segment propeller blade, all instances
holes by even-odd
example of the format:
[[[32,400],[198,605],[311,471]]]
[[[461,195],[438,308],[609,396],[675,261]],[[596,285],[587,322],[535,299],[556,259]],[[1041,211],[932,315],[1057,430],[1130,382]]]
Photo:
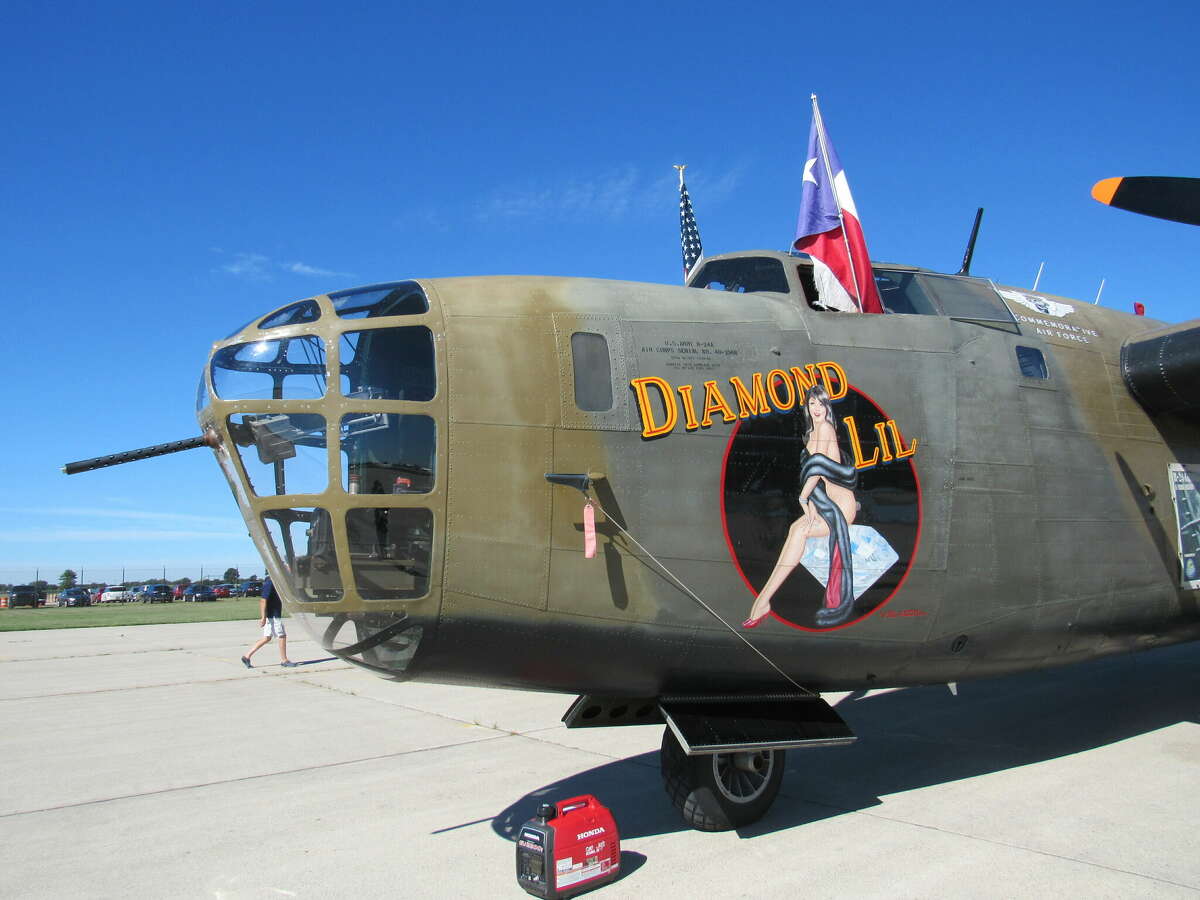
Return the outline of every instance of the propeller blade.
[[[1100,202],[1114,207],[1150,216],[1188,224],[1200,225],[1200,179],[1195,178],[1160,176],[1111,177],[1100,181],[1092,187],[1092,196]]]

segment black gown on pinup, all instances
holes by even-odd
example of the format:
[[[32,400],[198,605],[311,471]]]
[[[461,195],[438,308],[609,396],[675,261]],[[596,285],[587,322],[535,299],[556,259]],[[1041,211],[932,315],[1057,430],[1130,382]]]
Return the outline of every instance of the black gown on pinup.
[[[824,626],[838,625],[850,618],[854,602],[852,548],[848,524],[840,508],[829,497],[821,480],[808,495],[816,510],[828,527],[829,537],[829,572],[826,584],[825,606],[816,613],[817,624]],[[858,474],[853,464],[836,462],[824,454],[806,452],[806,456],[802,463],[799,479],[801,490],[810,477],[817,476],[851,490],[857,486]]]

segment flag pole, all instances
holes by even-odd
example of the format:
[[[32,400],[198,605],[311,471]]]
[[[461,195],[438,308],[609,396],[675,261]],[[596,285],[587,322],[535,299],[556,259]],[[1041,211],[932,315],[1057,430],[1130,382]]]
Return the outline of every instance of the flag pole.
[[[842,208],[839,200],[829,157],[826,134],[819,109],[817,96],[814,92],[810,97],[813,108],[814,121],[816,125],[819,145],[828,181],[837,207],[837,211],[847,258],[850,262],[850,272],[856,294],[855,302],[862,313],[864,301],[861,289],[858,283],[854,258],[845,228]]]
[[[679,190],[682,191],[684,184],[684,171],[688,165],[684,164],[681,165],[677,164],[672,166],[678,170],[679,178]]]

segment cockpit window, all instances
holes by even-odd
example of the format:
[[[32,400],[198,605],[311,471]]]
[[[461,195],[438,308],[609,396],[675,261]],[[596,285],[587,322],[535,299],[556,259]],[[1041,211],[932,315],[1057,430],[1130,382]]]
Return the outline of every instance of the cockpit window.
[[[888,313],[930,315],[942,315],[951,318],[975,322],[988,322],[1013,324],[1015,320],[989,280],[969,277],[908,270],[873,267],[874,275],[884,308]]]
[[[343,489],[352,494],[393,494],[424,493],[433,489],[435,457],[435,422],[431,416],[364,412],[345,415],[341,420],[340,443],[342,454]]]
[[[996,322],[1015,325],[1015,319],[990,281],[984,279],[928,273],[922,273],[921,280],[928,291],[934,295],[945,315],[952,318],[978,322]]]
[[[387,316],[414,315],[426,313],[429,309],[428,300],[423,290],[417,282],[406,281],[352,289],[333,293],[329,296],[338,315],[343,318],[371,318]]]
[[[436,378],[432,332],[424,326],[395,327],[343,333],[340,344],[341,366],[340,388],[342,395],[360,399],[382,399],[412,401],[430,401],[436,393]]]
[[[769,257],[738,257],[729,259],[714,260],[707,262],[690,282],[688,287],[744,293],[765,292],[788,293],[790,289],[782,261]]]
[[[894,270],[879,268],[873,268],[875,280],[884,309],[889,313],[917,315],[939,315],[940,311],[921,285],[916,272],[905,270]]]
[[[309,299],[288,306],[276,312],[259,322],[258,326],[261,330],[312,322],[320,318],[320,308],[315,300]]]
[[[316,336],[306,335],[230,346],[216,351],[212,356],[211,371],[214,390],[220,399],[316,399],[325,395],[326,371],[324,342]]]
[[[328,464],[326,451],[326,420],[322,415],[306,413],[279,413],[275,414],[236,414],[228,417],[228,429],[248,479],[250,488],[258,496],[290,494],[316,494],[324,492],[328,485]]]

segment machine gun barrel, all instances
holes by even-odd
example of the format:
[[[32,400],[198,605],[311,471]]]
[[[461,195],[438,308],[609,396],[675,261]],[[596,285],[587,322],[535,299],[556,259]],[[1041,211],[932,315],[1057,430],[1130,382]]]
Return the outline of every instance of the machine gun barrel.
[[[211,446],[210,437],[201,436],[175,441],[74,462],[70,462],[62,466],[62,472],[69,475],[173,453],[205,446]]]
[[[984,208],[980,207],[977,211],[974,222],[964,256],[961,268],[957,274],[964,276],[968,276],[979,231]]]

